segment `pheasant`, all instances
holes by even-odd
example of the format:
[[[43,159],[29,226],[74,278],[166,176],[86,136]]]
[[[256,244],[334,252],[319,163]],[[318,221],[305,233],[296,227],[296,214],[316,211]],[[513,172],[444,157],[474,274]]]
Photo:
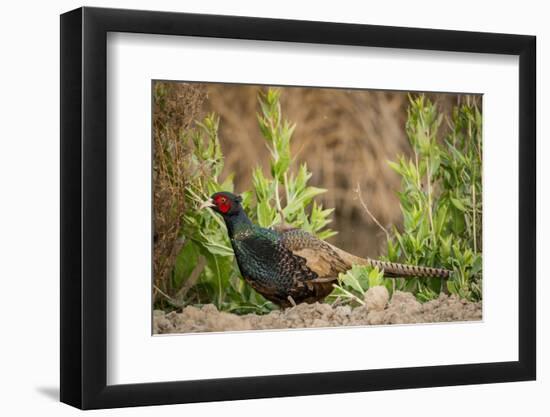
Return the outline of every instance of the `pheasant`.
[[[386,277],[432,277],[449,278],[450,271],[445,269],[401,264],[357,257],[317,238],[304,230],[288,227],[264,228],[252,223],[241,206],[242,197],[226,192],[217,192],[202,204],[201,208],[210,207],[223,217],[241,274],[248,284],[267,299],[283,308],[290,307],[302,302],[311,303],[322,300],[331,293],[340,273],[347,271],[354,265],[368,265],[381,269]]]

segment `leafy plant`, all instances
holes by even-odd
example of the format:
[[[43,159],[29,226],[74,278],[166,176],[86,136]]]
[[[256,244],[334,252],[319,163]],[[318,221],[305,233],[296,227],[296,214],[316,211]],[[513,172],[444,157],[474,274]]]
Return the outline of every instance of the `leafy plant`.
[[[295,126],[282,119],[279,90],[270,89],[264,94],[260,94],[259,101],[262,112],[257,115],[259,127],[271,155],[271,178],[266,178],[259,166],[255,169],[253,175],[254,192],[256,197],[256,214],[259,225],[263,227],[271,227],[279,223],[302,228],[322,239],[332,236],[337,233],[325,228],[330,222],[329,216],[334,209],[325,209],[314,201],[315,197],[328,190],[307,185],[312,175],[308,170],[305,163],[300,166],[295,174],[291,169],[292,161],[290,143]]]
[[[401,176],[402,188],[398,194],[403,215],[403,231],[393,227],[387,239],[387,260],[415,265],[443,267],[454,270],[450,280],[435,278],[384,280],[383,284],[391,290],[397,289],[414,293],[421,302],[436,298],[442,290],[472,300],[480,300],[482,296],[482,254],[481,250],[482,206],[481,174],[482,152],[482,117],[474,101],[454,108],[448,132],[441,141],[440,134],[443,119],[436,106],[423,95],[410,99],[406,129],[413,153],[412,160],[401,156],[397,161],[389,162],[391,168]],[[356,267],[340,276],[339,292],[347,291],[358,298],[371,285],[363,278],[373,271],[370,267]]]
[[[330,298],[333,302],[337,300],[344,300],[345,303],[364,305],[363,299],[368,288],[381,285],[385,285],[390,282],[384,279],[383,272],[374,267],[353,265],[352,268],[345,273],[340,273],[338,279],[338,285],[335,285],[335,290],[331,293]]]

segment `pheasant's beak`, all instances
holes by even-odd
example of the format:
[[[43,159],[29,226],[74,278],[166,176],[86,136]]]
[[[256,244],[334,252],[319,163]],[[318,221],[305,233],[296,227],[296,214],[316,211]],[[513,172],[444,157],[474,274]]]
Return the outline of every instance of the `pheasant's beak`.
[[[199,210],[202,210],[208,207],[215,207],[215,205],[212,199],[210,198],[201,203],[200,207],[199,205]]]

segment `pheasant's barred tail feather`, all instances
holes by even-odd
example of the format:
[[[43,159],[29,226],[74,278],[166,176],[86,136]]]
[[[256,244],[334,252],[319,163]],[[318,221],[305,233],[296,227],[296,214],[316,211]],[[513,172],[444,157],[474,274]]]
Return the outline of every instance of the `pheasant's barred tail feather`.
[[[384,272],[385,276],[406,277],[422,277],[445,278],[449,278],[451,271],[445,269],[421,266],[408,265],[390,262],[368,259],[368,264],[378,268]]]
[[[331,248],[345,263],[347,269],[351,268],[354,265],[367,265],[375,267],[384,272],[384,275],[389,278],[396,277],[412,278],[417,277],[449,278],[451,271],[446,269],[421,266],[416,266],[390,262],[358,257],[325,242],[322,243]]]

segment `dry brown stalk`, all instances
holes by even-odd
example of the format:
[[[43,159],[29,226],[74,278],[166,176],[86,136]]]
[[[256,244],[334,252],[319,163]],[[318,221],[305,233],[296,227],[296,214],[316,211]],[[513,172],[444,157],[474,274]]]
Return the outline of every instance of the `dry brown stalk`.
[[[153,86],[154,107],[153,112],[153,142],[154,146],[153,179],[154,241],[153,249],[154,255],[153,269],[154,273],[154,282],[158,289],[155,295],[164,293],[169,295],[172,291],[169,277],[174,265],[177,256],[183,248],[184,242],[180,234],[185,206],[184,192],[186,177],[186,156],[189,151],[185,149],[181,137],[182,133],[190,128],[196,119],[199,119],[203,111],[202,105],[206,97],[206,92],[204,86],[200,84],[155,82]]]

